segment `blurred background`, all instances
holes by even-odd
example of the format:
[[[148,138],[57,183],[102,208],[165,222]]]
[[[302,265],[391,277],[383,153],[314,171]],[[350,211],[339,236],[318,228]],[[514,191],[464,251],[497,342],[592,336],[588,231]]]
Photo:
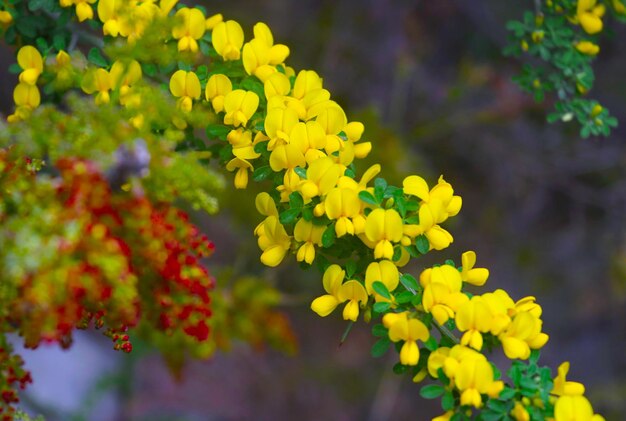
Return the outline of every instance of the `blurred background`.
[[[595,410],[610,420],[626,420],[626,125],[626,44],[626,26],[610,22],[596,66],[596,87],[590,92],[618,118],[621,125],[609,139],[580,139],[577,126],[544,123],[551,103],[536,104],[510,81],[521,64],[500,54],[506,42],[506,21],[519,18],[533,2],[450,0],[427,1],[390,0],[217,0],[202,2],[210,14],[218,12],[241,23],[249,40],[255,22],[264,20],[273,30],[275,40],[292,48],[288,63],[295,69],[315,69],[351,119],[362,121],[367,128],[363,138],[375,144],[370,160],[383,162],[383,175],[397,184],[408,174],[421,174],[432,184],[442,173],[463,198],[463,210],[446,226],[456,239],[450,248],[410,268],[414,275],[437,260],[459,259],[462,252],[472,249],[478,253],[478,264],[492,271],[485,289],[505,288],[515,299],[533,294],[544,309],[544,329],[551,339],[542,352],[542,361],[555,369],[563,360],[573,363],[568,379],[583,382]],[[338,314],[322,319],[309,310],[310,300],[322,293],[321,278],[315,271],[302,272],[294,263],[270,270],[261,266],[252,230],[259,218],[253,210],[253,194],[230,191],[221,199],[223,211],[216,217],[197,216],[196,220],[216,243],[217,253],[208,264],[215,275],[227,266],[237,275],[255,274],[285,293],[281,309],[289,316],[299,349],[293,354],[234,343],[230,353],[219,353],[209,361],[187,363],[178,380],[173,378],[159,356],[140,345],[129,356],[112,352],[110,342],[96,333],[82,332],[69,352],[52,347],[25,354],[35,381],[24,400],[33,413],[43,413],[48,420],[303,420],[426,420],[442,412],[437,403],[422,399],[410,379],[392,374],[396,354],[374,360],[369,356],[373,339],[366,324],[358,324],[340,347],[345,325]],[[14,79],[2,76],[3,110],[6,114]],[[11,62],[11,52],[3,47],[3,62]]]

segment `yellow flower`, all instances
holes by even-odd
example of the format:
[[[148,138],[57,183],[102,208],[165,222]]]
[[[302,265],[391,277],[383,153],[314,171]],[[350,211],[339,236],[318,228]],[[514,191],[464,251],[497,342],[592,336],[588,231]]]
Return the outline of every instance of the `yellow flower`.
[[[266,218],[259,230],[258,244],[263,252],[260,259],[262,263],[270,267],[274,267],[280,264],[291,245],[291,237],[288,236],[284,228],[276,216],[271,215]]]
[[[581,53],[587,55],[594,56],[598,54],[600,50],[599,46],[592,42],[588,41],[580,41],[575,44],[575,48]]]
[[[504,351],[507,357],[511,359],[525,359],[529,358],[532,349],[539,349],[548,341],[548,335],[541,333],[542,321],[528,312],[523,312],[517,314],[509,325],[498,337],[502,343]]]
[[[373,295],[376,301],[390,301],[376,293],[373,288],[373,283],[378,281],[384,284],[390,292],[395,290],[399,282],[399,272],[397,267],[391,260],[383,260],[379,262],[373,262],[368,265],[365,276],[365,284],[366,290],[369,295]]]
[[[482,394],[487,394],[491,396],[497,396],[504,386],[503,381],[494,381],[493,374],[493,369],[487,360],[475,359],[473,360],[464,360],[458,367],[455,374],[455,385],[461,393],[461,405],[470,405],[479,408],[482,406]]]
[[[2,10],[1,12],[0,10],[0,24],[4,26],[7,26],[13,22],[13,18],[10,12],[6,10]]]
[[[429,339],[430,335],[428,330],[422,322],[413,318],[408,318],[408,311],[401,313],[387,313],[383,318],[383,323],[389,330],[389,339],[394,342],[405,341],[400,350],[400,363],[404,365],[417,365],[420,353],[419,348],[417,344],[417,340],[426,341]]]
[[[476,255],[474,251],[468,251],[462,254],[462,268],[461,277],[464,282],[469,283],[473,285],[480,286],[484,285],[489,275],[488,269],[484,268],[474,268],[476,261]]]
[[[169,86],[171,94],[178,99],[177,106],[183,111],[188,112],[192,110],[193,103],[193,99],[199,99],[201,95],[201,86],[197,75],[193,72],[189,72],[182,70],[178,70],[171,77]]]
[[[368,296],[362,284],[355,280],[350,280],[343,284],[342,284],[338,292],[338,298],[340,302],[348,301],[343,311],[343,319],[346,320],[356,321],[359,314],[359,303],[367,303]]]
[[[391,259],[393,256],[393,243],[399,242],[403,235],[402,220],[399,214],[394,209],[381,209],[379,208],[372,211],[367,217],[365,224],[365,235],[369,241],[375,244],[374,255],[375,259]]]
[[[82,81],[81,86],[82,89],[85,93],[90,94],[97,92],[95,99],[95,103],[98,105],[106,104],[110,102],[110,96],[109,92],[113,87],[113,82],[110,73],[99,67],[98,69],[90,71],[86,74]]]
[[[117,37],[121,31],[121,25],[119,13],[125,2],[121,0],[100,0],[97,7],[97,10],[99,18],[103,24],[103,34]]]
[[[273,45],[273,36],[270,29],[266,24],[259,22],[254,27],[254,38],[243,46],[242,57],[245,71],[250,75],[255,75],[263,82],[276,72],[275,65],[280,64],[284,61],[289,54],[289,48],[281,44]]]
[[[325,212],[329,219],[335,220],[335,230],[337,237],[341,237],[347,234],[354,234],[354,226],[350,219],[358,215],[360,211],[361,204],[356,191],[348,188],[334,188],[328,192],[324,202]]]
[[[603,23],[601,19],[605,12],[605,6],[602,4],[596,5],[597,0],[578,0],[576,18],[584,30],[589,34],[595,34],[599,32],[603,29]]]
[[[556,402],[554,410],[555,421],[604,421],[604,418],[600,415],[594,414],[592,406],[586,397],[582,396],[570,396],[566,395],[560,397]]]
[[[213,28],[212,35],[212,44],[218,54],[225,60],[239,60],[241,53],[240,54],[244,39],[244,35],[241,26],[235,20],[231,20],[224,22],[220,22]]]
[[[207,30],[213,30],[217,24],[223,22],[223,16],[220,12],[207,18],[205,22],[205,26]]]
[[[80,22],[89,19],[93,19],[93,10],[90,5],[91,4],[95,3],[96,0],[61,0],[59,4],[63,7],[68,7],[72,5],[76,5],[76,14]]]
[[[208,78],[205,90],[205,96],[208,102],[210,100],[215,112],[222,112],[224,109],[224,99],[226,95],[232,91],[232,83],[226,75],[220,74],[215,74]]]
[[[461,345],[469,346],[479,351],[483,348],[483,340],[481,332],[490,332],[492,317],[488,305],[484,302],[480,296],[474,296],[471,300],[461,305],[456,313],[455,319],[457,327],[461,332],[465,332],[461,339]]]
[[[228,162],[226,166],[227,171],[233,171],[238,170],[235,176],[234,183],[236,189],[246,189],[248,182],[248,171],[253,169],[253,166],[245,159],[235,157]]]
[[[248,121],[257,110],[259,102],[259,98],[255,92],[238,89],[232,91],[225,95],[224,102],[224,109],[225,113],[224,120],[224,124],[233,125],[235,128],[241,125],[245,126]]]
[[[40,94],[36,85],[31,85],[24,83],[19,83],[15,88],[13,94],[14,101],[16,105],[16,109],[15,113],[7,117],[7,121],[11,123],[23,120],[27,118],[35,108],[39,106],[40,102]]]
[[[314,121],[305,122],[299,122],[294,125],[289,135],[289,140],[290,142],[298,145],[305,155],[305,159],[309,165],[318,159],[326,156],[325,152],[319,150],[324,148],[326,141],[326,135],[318,122]]]
[[[289,143],[289,135],[294,127],[298,122],[298,117],[295,111],[289,108],[273,108],[268,110],[264,123],[265,132],[270,139],[268,143],[268,150],[273,150],[276,146]]]
[[[313,91],[317,91],[322,89],[323,81],[315,71],[311,70],[301,70],[298,74],[295,80],[292,94],[293,98],[302,99],[306,96],[305,95]]]
[[[530,421],[530,417],[528,411],[527,411],[522,403],[516,400],[513,410],[511,410],[510,415],[517,421]]]
[[[140,64],[136,60],[132,60],[126,63],[119,61],[114,62],[109,73],[111,77],[113,86],[120,91],[120,102],[124,105],[130,92],[131,86],[138,82],[142,77],[142,72]]]
[[[314,300],[311,305],[312,310],[322,317],[326,317],[341,303],[338,297],[340,288],[345,277],[345,272],[339,265],[333,264],[328,267],[324,273],[323,278],[323,285],[324,289],[328,294],[319,297]]]
[[[180,22],[172,28],[172,34],[174,38],[178,40],[178,51],[182,52],[188,50],[194,53],[198,51],[198,46],[197,41],[203,36],[206,29],[205,17],[202,11],[196,8],[187,8],[185,7],[180,9],[176,12],[175,17]]]
[[[330,190],[336,186],[337,182],[342,174],[342,169],[330,157],[322,157],[312,162],[307,169],[307,179],[301,182],[299,188],[302,195],[306,203],[310,202],[311,198],[319,195],[322,196],[327,194]]]
[[[324,226],[315,225],[312,223],[303,219],[299,219],[294,228],[294,237],[296,241],[303,243],[298,250],[296,255],[297,261],[304,261],[307,263],[311,264],[315,257],[315,245],[320,246],[322,245],[321,239],[325,228]]]
[[[570,366],[569,362],[563,362],[558,368],[558,375],[554,379],[554,385],[551,393],[555,395],[560,396],[566,395],[571,396],[583,395],[585,391],[584,385],[578,382],[568,381],[566,379]]]
[[[37,49],[29,45],[25,45],[18,51],[17,58],[18,64],[23,70],[19,76],[19,82],[31,85],[35,85],[39,76],[43,70],[43,58]]]
[[[264,85],[264,89],[265,95],[268,100],[275,96],[287,96],[291,89],[291,85],[288,77],[284,74],[279,72],[275,72],[265,80]]]

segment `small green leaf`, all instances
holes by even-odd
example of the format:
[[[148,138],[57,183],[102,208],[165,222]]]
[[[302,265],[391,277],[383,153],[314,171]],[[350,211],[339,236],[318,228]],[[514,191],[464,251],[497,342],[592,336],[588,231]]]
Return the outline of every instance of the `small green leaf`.
[[[379,281],[375,281],[372,285],[374,291],[383,297],[389,299],[391,299],[391,295],[386,285]]]
[[[363,190],[363,191],[359,192],[359,199],[364,202],[370,205],[377,206],[379,205],[379,202],[375,199],[373,195],[367,191]]]
[[[400,277],[400,281],[405,288],[409,291],[413,292],[417,291],[419,287],[417,281],[412,275],[408,274],[404,274]]]
[[[404,291],[402,292],[401,292],[395,296],[395,301],[399,304],[403,304],[411,302],[411,301],[414,296],[413,292],[408,291]]]
[[[217,138],[225,140],[229,132],[230,134],[231,128],[221,124],[211,124],[206,127],[206,131],[207,137],[212,138]]]
[[[388,329],[381,324],[377,324],[372,327],[372,334],[377,337],[387,337],[388,335]]]
[[[425,342],[424,343],[425,348],[429,350],[429,351],[433,351],[437,349],[438,347],[438,345],[436,339],[432,336],[430,336],[428,340]]]
[[[292,192],[289,196],[289,203],[291,208],[298,209],[302,208],[304,203],[302,197],[299,192]]]
[[[453,409],[455,405],[455,399],[451,391],[446,391],[443,396],[441,402],[442,409],[445,411],[448,411]]]
[[[272,170],[267,164],[266,166],[262,166],[255,169],[252,175],[253,180],[259,182],[266,179],[267,178],[271,175],[273,171]]]
[[[289,209],[284,211],[279,215],[279,219],[280,223],[284,225],[288,225],[294,223],[300,214],[301,210],[302,209]]]
[[[373,310],[378,313],[382,313],[381,314],[386,312],[390,309],[391,305],[389,302],[378,302],[373,305]]]
[[[335,230],[334,223],[329,225],[328,226],[322,235],[322,246],[325,248],[331,247],[334,243],[336,238],[336,234]]]
[[[107,67],[108,65],[108,61],[104,58],[100,49],[99,49],[95,47],[91,48],[88,54],[88,61],[100,67]]]
[[[371,351],[371,356],[375,358],[376,358],[380,357],[386,353],[391,343],[390,339],[387,337],[383,337],[380,339],[372,346]]]
[[[305,179],[307,178],[305,169],[301,167],[295,167],[294,170],[295,172],[300,178]]]
[[[429,251],[430,247],[430,244],[427,237],[424,234],[420,235],[416,238],[416,245],[417,249],[421,254],[425,254]]]
[[[420,390],[420,396],[421,396],[426,399],[434,399],[444,394],[445,390],[443,386],[434,384],[433,385],[429,385],[423,386]]]

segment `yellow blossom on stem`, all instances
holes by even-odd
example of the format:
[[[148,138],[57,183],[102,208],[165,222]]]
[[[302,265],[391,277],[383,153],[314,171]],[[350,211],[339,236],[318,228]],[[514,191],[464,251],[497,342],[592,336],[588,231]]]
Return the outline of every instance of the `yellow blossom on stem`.
[[[587,55],[594,56],[598,54],[600,50],[599,46],[591,41],[585,41],[580,41],[575,44],[575,48],[581,53]]]
[[[341,285],[338,292],[338,297],[341,303],[342,302],[348,301],[343,311],[343,319],[346,320],[356,321],[359,314],[359,305],[367,302],[368,296],[365,289],[361,283],[355,280],[350,280]]]
[[[347,234],[354,234],[354,227],[350,218],[357,216],[360,211],[360,201],[356,191],[348,188],[334,188],[328,192],[324,203],[325,211],[328,218],[335,221],[335,230],[337,237],[341,237]]]
[[[294,237],[296,241],[303,243],[298,250],[296,255],[297,261],[304,261],[310,264],[315,260],[315,246],[322,246],[321,238],[326,227],[315,225],[311,222],[307,221],[302,218],[296,224],[294,228]]]
[[[113,87],[113,81],[109,72],[102,68],[98,68],[87,73],[83,79],[81,85],[83,91],[88,94],[92,94],[96,92],[95,102],[97,105],[108,104],[110,101],[110,96],[109,92]]]
[[[43,71],[43,59],[39,51],[34,47],[29,45],[25,45],[18,51],[17,58],[18,65],[23,69],[19,76],[19,82],[31,85],[35,85],[39,76]]]
[[[235,175],[234,184],[236,189],[245,189],[247,186],[249,177],[248,176],[248,171],[253,170],[253,166],[248,160],[236,157],[227,162],[226,169],[229,171],[233,171],[237,170],[237,173]]]
[[[605,6],[602,4],[597,5],[597,0],[578,0],[577,7],[576,18],[584,30],[589,34],[595,34],[599,32],[603,29],[603,23],[601,19],[605,12]]]
[[[284,228],[276,216],[268,216],[259,230],[258,244],[263,252],[260,259],[262,263],[270,267],[274,267],[280,264],[291,245],[291,237],[288,236]]]
[[[604,421],[604,418],[598,414],[594,414],[592,406],[586,397],[582,396],[570,396],[566,395],[561,397],[556,401],[554,409],[555,421]]]
[[[330,157],[323,157],[312,162],[307,169],[307,179],[301,182],[299,188],[306,204],[314,197],[320,195],[322,196],[327,194],[331,189],[335,187],[337,182],[342,174],[341,167],[334,162]]]
[[[455,318],[457,328],[464,333],[461,339],[461,344],[468,346],[480,351],[483,345],[483,340],[481,332],[485,333],[490,331],[492,318],[488,305],[484,302],[480,296],[474,296],[470,301],[466,302],[458,308]]]
[[[322,317],[328,316],[341,302],[338,297],[340,288],[345,277],[345,272],[339,265],[333,264],[328,267],[324,273],[323,278],[323,287],[327,294],[316,298],[311,304],[311,309]]]
[[[226,95],[232,91],[232,82],[225,74],[215,74],[208,78],[205,90],[205,96],[207,101],[211,101],[211,104],[215,112],[222,112],[224,109],[224,100]]]
[[[513,409],[511,410],[510,415],[517,421],[530,421],[530,416],[528,412],[522,403],[518,401],[516,401]]]
[[[391,259],[393,256],[393,243],[399,242],[403,236],[403,232],[402,228],[403,224],[401,217],[394,209],[381,209],[379,208],[372,211],[367,217],[365,224],[365,235],[369,241],[375,244],[374,255],[375,259]]]
[[[368,265],[365,276],[365,285],[367,293],[374,296],[375,301],[390,301],[376,293],[373,288],[373,283],[377,281],[383,283],[390,292],[395,290],[399,283],[399,272],[397,267],[391,260],[383,260],[379,262],[373,262]]]
[[[285,74],[279,72],[275,72],[264,81],[264,92],[267,100],[275,96],[279,96],[282,97],[288,95],[291,89],[291,85],[289,79]]]
[[[418,319],[408,317],[408,311],[401,313],[387,313],[383,318],[383,323],[389,330],[389,339],[394,342],[404,341],[400,351],[400,363],[404,365],[417,365],[420,353],[419,348],[417,344],[417,340],[426,341],[430,338],[430,333],[424,324]]]
[[[212,31],[212,44],[218,54],[225,60],[239,60],[241,53],[240,54],[244,39],[244,35],[241,26],[234,20],[224,21],[216,24]]]
[[[532,349],[539,349],[548,341],[548,335],[541,333],[542,321],[528,312],[522,312],[517,314],[511,323],[498,337],[502,343],[504,351],[507,357],[511,359],[528,359]]]
[[[272,150],[279,145],[290,143],[289,135],[294,127],[298,122],[298,117],[295,111],[289,108],[274,108],[268,110],[264,124],[265,132],[270,139],[268,143],[268,150]]]
[[[281,44],[274,45],[273,36],[270,29],[265,23],[260,22],[254,25],[254,38],[243,46],[242,57],[245,71],[250,75],[255,75],[263,82],[276,72],[275,66],[284,62],[289,54],[289,48]]]
[[[476,253],[473,251],[468,251],[462,254],[462,268],[461,277],[464,282],[469,283],[473,285],[480,286],[484,285],[489,275],[488,269],[484,268],[474,268],[476,261]]]
[[[198,45],[197,41],[203,36],[206,29],[205,17],[202,11],[196,8],[187,8],[185,7],[180,9],[176,12],[175,17],[180,22],[172,28],[172,34],[174,38],[178,40],[178,51],[182,52],[188,50],[194,53],[198,51]]]
[[[248,121],[257,110],[259,102],[259,98],[255,92],[238,89],[232,91],[225,95],[224,102],[224,109],[225,113],[224,120],[224,124],[231,125],[238,128],[241,125],[245,126]]]
[[[126,2],[122,0],[99,0],[97,8],[98,16],[103,24],[103,34],[117,37],[122,32],[124,32],[121,27],[120,13],[122,7]]]
[[[567,381],[566,377],[569,371],[570,366],[569,362],[563,362],[558,368],[558,375],[554,379],[554,385],[551,394],[559,396],[567,395],[572,396],[583,395],[585,391],[585,387],[581,383],[572,381]]]
[[[179,70],[174,73],[170,79],[170,83],[169,85],[170,91],[174,97],[178,98],[177,106],[183,111],[188,112],[192,110],[193,103],[193,99],[199,99],[201,95],[201,86],[197,75],[193,72],[188,72],[183,70]]]
[[[1,10],[0,13],[0,25],[7,26],[13,22],[13,18],[10,12],[6,10]]]
[[[494,381],[494,375],[492,366],[488,361],[481,359],[475,359],[473,360],[466,360],[458,366],[455,375],[455,386],[461,393],[461,405],[470,405],[479,408],[482,406],[482,395],[487,394],[492,397],[496,397],[504,387],[503,381]]]
[[[36,85],[31,85],[24,83],[19,83],[15,88],[13,94],[13,98],[16,105],[16,109],[15,112],[7,117],[7,121],[11,123],[23,120],[27,118],[35,108],[39,106],[40,102],[40,95],[39,90]]]
[[[217,24],[223,22],[223,16],[220,12],[207,18],[205,22],[205,26],[207,30],[213,30]]]

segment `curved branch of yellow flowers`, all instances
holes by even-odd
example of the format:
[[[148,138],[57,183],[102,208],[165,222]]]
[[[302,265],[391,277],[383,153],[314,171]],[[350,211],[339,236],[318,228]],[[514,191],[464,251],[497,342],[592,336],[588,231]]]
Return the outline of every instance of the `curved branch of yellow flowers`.
[[[463,202],[443,176],[433,185],[416,175],[406,176],[401,187],[391,186],[380,176],[381,165],[373,165],[359,177],[353,162],[370,154],[372,143],[362,139],[364,124],[350,120],[314,70],[296,71],[285,63],[290,51],[286,45],[276,44],[270,28],[262,22],[253,26],[254,37],[246,42],[241,24],[218,15],[207,17],[202,9],[178,6],[176,0],[144,1],[82,0],[60,0],[60,6],[75,8],[77,19],[100,21],[107,44],[138,43],[153,22],[169,22],[172,29],[162,41],[163,49],[177,55],[184,64],[168,72],[169,91],[183,112],[217,116],[221,123],[207,126],[213,150],[229,172],[234,172],[234,187],[245,190],[250,179],[269,182],[270,188],[256,197],[256,208],[263,218],[254,231],[264,265],[275,267],[292,254],[301,263],[321,267],[323,294],[313,300],[310,308],[321,317],[327,316],[340,306],[344,320],[382,320],[372,330],[379,339],[372,352],[379,355],[393,344],[399,355],[398,371],[411,373],[416,383],[427,377],[438,382],[421,389],[424,397],[441,397],[445,413],[435,420],[468,419],[473,414],[488,420],[493,413],[516,419],[599,420],[579,383],[565,380],[570,364],[562,363],[556,377],[536,374],[538,351],[549,339],[542,329],[542,309],[532,296],[514,300],[502,289],[473,296],[464,290],[465,285],[483,286],[490,272],[478,266],[474,251],[463,252],[459,268],[451,261],[423,269],[417,278],[401,270],[409,261],[433,250],[446,249],[454,237],[441,225],[459,213]],[[109,65],[87,65],[81,53],[60,51],[55,56],[43,57],[34,46],[22,46],[16,57],[22,70],[14,94],[16,108],[8,122],[24,121],[42,100],[38,86],[46,83],[61,91],[79,87],[98,104],[117,102],[132,114],[131,123],[138,127],[147,122],[142,110],[142,90],[149,86],[143,73],[148,63],[121,59]],[[482,351],[500,346],[513,364],[507,384]],[[586,7],[596,2],[581,2],[579,21],[586,28],[598,27],[598,13]],[[196,119],[171,121],[174,128],[183,131],[198,124]],[[51,76],[42,81],[42,73]]]

